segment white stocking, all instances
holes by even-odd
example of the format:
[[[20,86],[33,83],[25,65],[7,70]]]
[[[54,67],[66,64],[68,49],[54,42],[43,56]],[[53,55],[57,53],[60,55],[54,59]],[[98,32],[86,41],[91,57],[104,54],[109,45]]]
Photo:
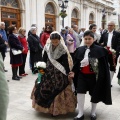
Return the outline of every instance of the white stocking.
[[[112,71],[110,71],[111,83],[114,75],[114,72]]]
[[[77,118],[79,118],[83,115],[84,107],[85,98],[85,94],[80,94],[78,93],[77,95],[78,107],[79,112],[77,116]]]
[[[92,108],[91,111],[91,115],[97,116],[96,115],[96,108],[97,104],[95,103],[91,103]]]

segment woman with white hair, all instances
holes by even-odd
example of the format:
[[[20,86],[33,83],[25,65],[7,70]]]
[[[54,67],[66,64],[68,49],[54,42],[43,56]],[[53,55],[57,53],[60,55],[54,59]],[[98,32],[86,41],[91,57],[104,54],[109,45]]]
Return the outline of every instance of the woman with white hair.
[[[25,73],[25,67],[26,61],[28,50],[28,44],[26,38],[25,34],[26,36],[26,30],[24,28],[20,27],[18,31],[19,34],[18,39],[19,39],[21,43],[24,48],[24,51],[22,53],[23,63],[20,67],[19,65],[19,75],[21,76],[25,76],[29,74]]]
[[[27,38],[29,44],[30,54],[30,58],[32,69],[32,73],[34,74],[38,72],[35,70],[35,66],[36,62],[43,60],[42,59],[42,48],[39,42],[39,37],[36,35],[37,29],[36,27],[31,27],[30,32],[32,33],[28,36],[28,40]]]
[[[74,112],[76,107],[76,103],[74,94],[72,91],[71,85],[69,80],[68,77],[70,70],[70,69],[72,66],[72,59],[64,43],[64,41],[58,32],[54,31],[56,32],[51,33],[50,38],[51,39],[48,39],[46,44],[44,48],[43,59],[43,60],[46,64],[45,74],[42,76],[40,84],[36,82],[35,86],[32,92],[32,96],[31,97],[33,101],[32,103],[33,109],[34,107],[37,111],[45,113],[49,113],[55,116],[62,114],[65,114],[69,112]]]

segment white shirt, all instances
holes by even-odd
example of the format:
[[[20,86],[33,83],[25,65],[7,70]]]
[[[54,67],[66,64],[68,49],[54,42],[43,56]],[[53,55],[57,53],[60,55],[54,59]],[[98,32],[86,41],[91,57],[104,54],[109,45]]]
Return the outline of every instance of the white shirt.
[[[108,32],[108,38],[107,47],[110,47],[111,48],[112,39],[113,35],[113,30],[112,32]]]
[[[84,56],[84,58],[81,62],[81,67],[84,67],[89,65],[89,60],[88,55],[90,51],[90,49],[86,49]]]

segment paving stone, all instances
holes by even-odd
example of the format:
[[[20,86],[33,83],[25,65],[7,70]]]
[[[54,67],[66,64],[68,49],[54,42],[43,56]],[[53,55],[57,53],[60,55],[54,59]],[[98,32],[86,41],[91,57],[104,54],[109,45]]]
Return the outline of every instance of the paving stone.
[[[73,119],[77,114],[78,110],[77,108],[75,113],[71,113],[66,115],[62,115],[54,118],[50,114],[46,114],[40,113],[36,111],[32,108],[32,102],[30,98],[31,92],[33,88],[35,80],[36,80],[37,76],[32,74],[29,67],[29,55],[27,56],[26,69],[26,73],[30,74],[29,75],[25,77],[24,77],[19,81],[15,81],[11,80],[11,75],[12,75],[11,71],[11,67],[9,63],[10,58],[9,57],[9,53],[7,53],[5,61],[5,67],[8,71],[6,74],[6,78],[11,82],[8,82],[10,95],[9,94],[10,100],[9,104],[7,120],[73,120]],[[117,83],[116,73],[112,82],[113,86],[112,89],[112,93],[113,105],[109,106],[104,105],[103,103],[99,103],[97,106],[97,120],[120,120],[120,87]],[[84,112],[85,116],[85,120],[89,120],[91,108],[90,97],[88,93],[86,96],[85,103],[85,107]],[[117,69],[118,71],[118,66]]]

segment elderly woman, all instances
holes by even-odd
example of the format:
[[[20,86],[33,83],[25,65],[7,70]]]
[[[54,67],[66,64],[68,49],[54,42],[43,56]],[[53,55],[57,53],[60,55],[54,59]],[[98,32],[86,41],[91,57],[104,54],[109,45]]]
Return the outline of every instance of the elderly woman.
[[[66,40],[68,49],[70,53],[73,60],[74,60],[74,53],[76,49],[76,40],[74,36],[73,35],[73,29],[70,29],[68,32],[67,39]]]
[[[24,48],[24,51],[22,53],[23,63],[20,67],[19,65],[19,74],[20,76],[24,76],[29,75],[25,73],[25,67],[26,59],[28,51],[28,44],[25,36],[26,32],[26,30],[25,29],[21,27],[21,29],[20,27],[18,32],[19,34],[18,39],[19,39],[21,43]]]
[[[12,79],[15,80],[20,80],[21,76],[20,78],[17,74],[17,71],[19,66],[22,65],[23,61],[22,57],[22,53],[20,54],[15,55],[13,52],[13,50],[19,51],[18,50],[24,51],[24,49],[19,40],[17,34],[17,30],[15,26],[10,26],[9,29],[9,36],[8,40],[10,48],[10,63],[12,66],[12,71],[13,75]]]
[[[52,32],[50,36],[50,41],[45,45],[44,50],[43,56],[43,60],[46,64],[47,67],[46,68],[45,73],[42,78],[40,84],[37,84],[37,81],[32,93],[33,107],[40,112],[53,114],[51,115],[55,116],[61,114],[65,114],[69,112],[74,112],[76,106],[75,97],[72,91],[70,83],[68,79],[68,75],[70,71],[70,62],[72,65],[72,60],[70,55],[65,45],[66,44],[63,44],[64,41],[58,32]],[[68,59],[69,57],[69,61]]]
[[[35,70],[35,66],[36,62],[43,60],[42,59],[42,48],[39,42],[39,38],[36,34],[37,30],[36,27],[31,27],[30,32],[32,33],[28,36],[28,40],[27,38],[29,44],[30,52],[30,58],[32,69],[33,74],[37,73],[37,70]]]

